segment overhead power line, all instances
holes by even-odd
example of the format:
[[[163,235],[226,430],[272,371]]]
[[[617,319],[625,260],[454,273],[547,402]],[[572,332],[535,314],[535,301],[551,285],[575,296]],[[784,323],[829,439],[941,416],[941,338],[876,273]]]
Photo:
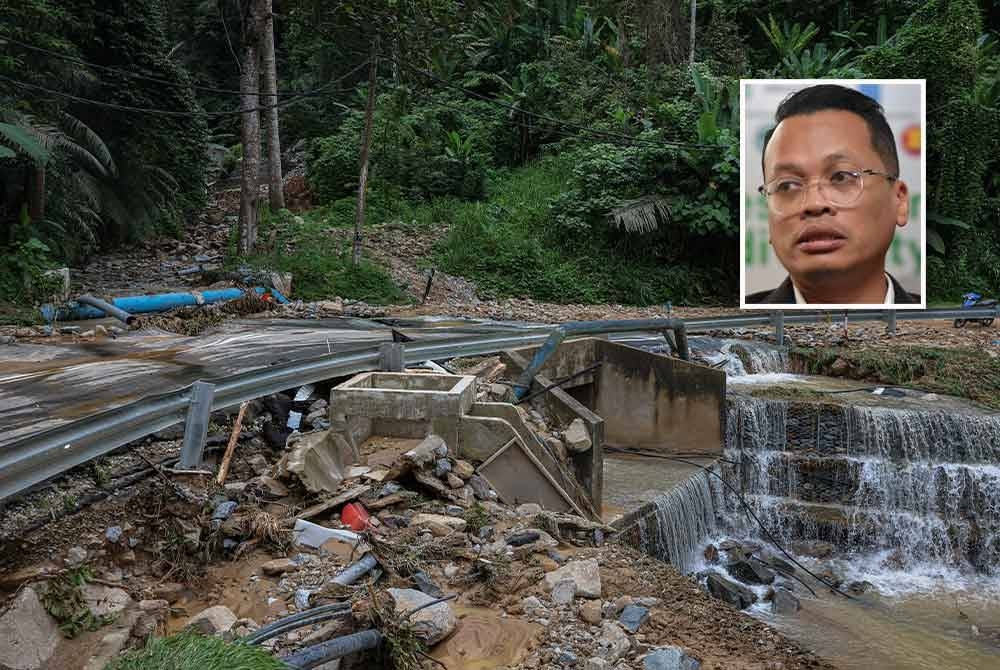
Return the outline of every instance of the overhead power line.
[[[34,46],[9,37],[0,37],[0,43],[9,43],[24,49],[43,54],[47,56],[98,70],[120,75],[126,77],[171,87],[196,90],[205,92],[238,96],[242,94],[240,90],[214,87],[195,84],[186,84],[171,80],[141,74],[115,67],[102,65],[57,52],[52,50]],[[325,87],[321,87],[316,89],[304,91],[280,91],[276,93],[259,93],[259,97],[274,97],[312,95],[323,91]]]
[[[0,81],[6,81],[17,87],[33,90],[81,103],[109,109],[164,116],[177,117],[199,117],[220,118],[229,117],[276,108],[282,108],[322,94],[336,84],[350,76],[365,66],[368,62],[363,62],[344,75],[311,93],[304,93],[289,99],[272,104],[223,112],[195,112],[133,106],[97,100],[55,90],[47,87],[18,80],[4,75],[0,75]],[[335,103],[347,109],[345,105]]]

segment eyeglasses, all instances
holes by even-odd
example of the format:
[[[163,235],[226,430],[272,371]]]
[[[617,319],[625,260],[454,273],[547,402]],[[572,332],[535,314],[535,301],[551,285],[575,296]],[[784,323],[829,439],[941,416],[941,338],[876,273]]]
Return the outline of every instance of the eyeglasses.
[[[834,206],[845,207],[853,204],[859,200],[864,188],[864,176],[882,176],[892,183],[897,177],[886,173],[867,169],[859,170],[840,168],[824,177],[809,181],[793,176],[779,176],[759,187],[758,191],[766,198],[769,208],[777,214],[788,214],[797,211],[802,205],[807,192],[812,183],[817,183],[820,195]]]

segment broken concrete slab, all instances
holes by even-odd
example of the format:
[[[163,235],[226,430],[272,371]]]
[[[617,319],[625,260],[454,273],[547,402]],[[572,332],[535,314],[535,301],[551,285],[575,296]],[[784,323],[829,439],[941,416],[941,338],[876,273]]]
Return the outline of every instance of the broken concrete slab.
[[[415,634],[431,647],[449,635],[455,628],[457,624],[457,619],[449,603],[443,602],[427,606],[436,599],[415,589],[403,589],[391,588],[387,591],[393,599],[397,615],[404,616],[410,615],[408,620],[412,623]],[[411,615],[419,607],[423,608]]]
[[[334,388],[331,392],[330,404],[345,415],[355,415],[404,420],[427,420],[436,416],[460,416],[468,411],[475,399],[475,377],[455,375],[371,372],[358,375]]]
[[[575,582],[577,595],[585,598],[596,599],[601,597],[601,582],[599,565],[596,559],[573,561],[554,571],[547,573],[544,578],[546,587],[551,590],[560,581],[564,579],[570,579]]]
[[[298,477],[309,491],[316,492],[325,491],[332,492],[336,491],[346,475],[349,464],[358,458],[342,435],[331,430],[304,434],[294,434],[288,438],[289,451],[285,460],[285,469]]]
[[[54,653],[61,637],[57,623],[45,610],[36,591],[30,587],[26,587],[16,597],[8,610],[0,619],[0,670],[40,670],[47,667],[48,661]]]
[[[411,527],[429,527],[433,525],[438,525],[443,526],[450,531],[464,531],[467,525],[466,520],[458,517],[424,513],[419,513],[414,516],[410,522]]]
[[[588,431],[582,419],[576,417],[564,431],[563,438],[566,448],[573,453],[582,453],[592,449],[592,441]]]
[[[294,540],[297,544],[311,548],[318,549],[331,539],[356,547],[360,541],[360,536],[352,531],[346,530],[329,528],[300,519],[295,522],[293,533]]]

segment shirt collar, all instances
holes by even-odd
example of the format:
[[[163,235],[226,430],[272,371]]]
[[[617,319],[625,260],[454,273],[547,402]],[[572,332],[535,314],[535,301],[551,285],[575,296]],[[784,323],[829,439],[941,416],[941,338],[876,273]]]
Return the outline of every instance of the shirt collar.
[[[893,282],[886,272],[885,276],[887,283],[887,288],[883,303],[883,304],[890,305],[894,304],[895,294]],[[807,303],[796,285],[792,281],[795,301],[798,304],[807,304]]]

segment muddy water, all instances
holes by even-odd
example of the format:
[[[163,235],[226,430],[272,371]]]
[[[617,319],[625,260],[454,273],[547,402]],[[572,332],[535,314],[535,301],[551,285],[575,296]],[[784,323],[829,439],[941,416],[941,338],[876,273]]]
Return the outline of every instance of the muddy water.
[[[443,664],[450,670],[487,670],[517,664],[526,657],[533,645],[534,638],[543,630],[541,626],[523,620],[510,617],[501,617],[499,612],[487,608],[456,607],[456,613],[460,620],[456,632],[433,650],[431,656]]]
[[[795,616],[772,616],[767,605],[756,605],[753,614],[846,670],[868,670],[873,668],[901,670],[992,670],[1000,667],[1000,590],[996,583],[978,583],[974,581],[953,589],[953,583],[943,583],[929,591],[886,596],[865,594],[860,602],[852,602],[834,594],[820,593],[818,598],[799,591],[803,609]]]

